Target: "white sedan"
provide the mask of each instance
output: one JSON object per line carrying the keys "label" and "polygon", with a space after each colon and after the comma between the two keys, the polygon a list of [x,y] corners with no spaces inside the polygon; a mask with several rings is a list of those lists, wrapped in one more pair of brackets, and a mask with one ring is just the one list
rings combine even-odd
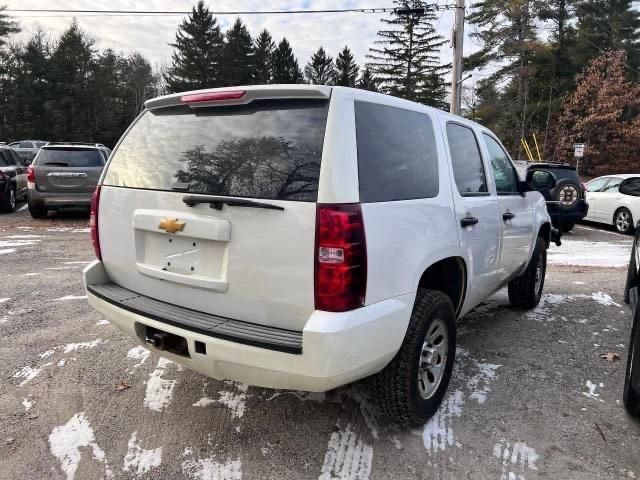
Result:
{"label": "white sedan", "polygon": [[594,179],[587,183],[586,199],[589,205],[588,215],[583,220],[613,225],[619,233],[630,233],[634,228],[634,221],[640,220],[640,174],[622,174],[599,177]]}

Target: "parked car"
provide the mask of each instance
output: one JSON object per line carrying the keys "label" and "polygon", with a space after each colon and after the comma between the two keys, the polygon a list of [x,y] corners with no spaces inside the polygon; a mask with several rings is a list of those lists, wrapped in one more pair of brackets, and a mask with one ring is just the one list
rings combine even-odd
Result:
{"label": "parked car", "polygon": [[640,290],[640,228],[636,228],[635,238],[633,243],[624,294],[625,303],[630,303],[632,312],[632,323],[624,385],[623,396],[623,400],[625,407],[629,413],[640,418]]}
{"label": "parked car", "polygon": [[553,234],[544,198],[519,181],[511,160],[496,136],[480,125],[429,107],[381,94],[340,87],[289,85],[242,87],[175,94],[146,101],[146,109],[116,146],[94,196],[90,225],[97,259],[83,271],[90,304],[136,341],[193,370],[218,379],[231,379],[263,387],[327,391],[368,376],[381,409],[397,423],[421,425],[436,411],[445,394],[452,373],[456,343],[456,320],[505,285],[512,305],[527,309],[537,306],[543,291],[547,248]]}
{"label": "parked car", "polygon": [[35,156],[40,148],[47,144],[48,142],[40,140],[23,140],[15,142],[9,144],[9,146],[15,150],[19,154],[22,159],[28,163],[32,161]]}
{"label": "parked car", "polygon": [[103,147],[98,147],[93,144],[79,144],[52,144],[42,147],[27,171],[28,187],[28,208],[33,218],[45,218],[49,210],[70,207],[83,207],[89,209],[91,203],[92,195],[108,157]]}
{"label": "parked car", "polygon": [[634,228],[634,220],[640,220],[640,174],[623,174],[617,175],[604,176],[596,178],[587,183],[587,198],[591,207],[589,213],[585,220],[614,226],[619,233],[626,234],[631,233]]}
{"label": "parked car", "polygon": [[7,146],[0,146],[0,211],[7,212],[13,212],[16,207],[17,200],[26,197],[27,193],[26,167],[17,153]]}
{"label": "parked car", "polygon": [[547,202],[547,206],[553,226],[564,232],[568,232],[572,230],[576,223],[586,217],[590,208],[585,195],[585,187],[581,182],[575,167],[568,164],[546,162],[544,163],[531,163],[527,164],[525,173],[528,184],[536,190],[541,192]]}

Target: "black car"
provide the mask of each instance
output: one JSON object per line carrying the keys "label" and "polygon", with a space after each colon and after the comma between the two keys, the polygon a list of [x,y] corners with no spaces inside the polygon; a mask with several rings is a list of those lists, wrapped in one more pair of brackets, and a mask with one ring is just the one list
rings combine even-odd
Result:
{"label": "black car", "polygon": [[628,269],[624,295],[625,302],[630,303],[632,312],[632,324],[624,386],[623,399],[625,407],[629,413],[640,418],[640,307],[639,303],[640,299],[640,221],[637,226]]}
{"label": "black car", "polygon": [[27,194],[27,183],[26,172],[27,168],[22,159],[15,151],[6,146],[0,146],[0,211],[7,212],[13,212],[16,207],[16,203],[19,198],[25,198]]}
{"label": "black car", "polygon": [[574,226],[577,221],[581,220],[587,215],[589,207],[585,195],[586,190],[579,177],[575,167],[567,164],[555,163],[534,163],[527,166],[526,179],[530,187],[542,193],[547,203],[547,209],[552,221],[553,226],[563,232],[569,232]]}

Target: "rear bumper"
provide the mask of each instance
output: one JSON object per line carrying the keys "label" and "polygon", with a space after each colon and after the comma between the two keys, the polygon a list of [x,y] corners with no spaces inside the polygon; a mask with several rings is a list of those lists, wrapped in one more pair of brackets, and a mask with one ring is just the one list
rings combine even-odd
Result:
{"label": "rear bumper", "polygon": [[[215,330],[208,334],[161,320],[158,315],[146,314],[141,310],[132,311],[93,293],[100,290],[92,287],[108,283],[109,279],[101,262],[95,261],[84,270],[84,279],[90,304],[133,339],[156,353],[211,378],[233,380],[257,386],[312,391],[326,391],[355,381],[380,371],[395,355],[403,340],[415,298],[415,293],[390,299],[349,312],[335,313],[316,311],[310,316],[302,332],[297,332],[301,339],[301,351],[294,353],[249,344],[239,337],[234,341],[231,337],[221,338]],[[186,338],[190,357],[185,357],[158,350],[146,343],[140,333],[146,326]],[[195,341],[205,343],[206,354],[196,353]],[[270,328],[254,325],[248,328],[266,329]]]}
{"label": "rear bumper", "polygon": [[547,203],[547,208],[549,215],[553,221],[559,221],[561,216],[564,221],[572,222],[574,223],[582,219],[587,216],[589,207],[588,203],[584,201],[580,201],[575,208],[570,210],[566,209],[561,212],[559,205],[552,203]]}
{"label": "rear bumper", "polygon": [[90,207],[92,199],[92,192],[74,193],[48,192],[41,192],[31,188],[28,193],[28,198],[30,203],[36,206],[40,206],[48,208],[75,207]]}

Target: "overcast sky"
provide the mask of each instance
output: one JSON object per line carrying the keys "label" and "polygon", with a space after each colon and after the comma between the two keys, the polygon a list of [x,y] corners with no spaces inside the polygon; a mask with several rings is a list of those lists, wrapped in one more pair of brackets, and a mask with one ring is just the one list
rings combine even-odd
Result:
{"label": "overcast sky", "polygon": [[[313,52],[321,45],[334,57],[345,44],[351,48],[359,64],[363,64],[368,50],[382,25],[380,21],[386,15],[380,14],[347,13],[343,14],[264,15],[251,15],[241,17],[254,36],[265,27],[269,30],[277,43],[284,35],[288,38],[301,65],[305,64]],[[133,16],[129,17],[100,15],[92,16],[76,15],[80,27],[94,39],[98,48],[103,49],[109,48],[126,53],[138,51],[154,65],[169,62],[172,49],[168,44],[174,40],[176,31],[184,16]],[[0,4],[6,4],[8,8],[102,9],[121,10],[190,10],[197,0],[112,0],[108,2],[91,0],[0,0]],[[250,0],[218,0],[206,2],[211,10],[277,10],[385,7],[394,5],[392,0],[277,0],[270,1]],[[27,38],[39,27],[57,36],[68,27],[74,15],[33,14],[29,13],[16,17],[23,30],[18,38]],[[449,39],[452,26],[453,11],[437,12],[439,17],[436,27],[445,38]],[[225,30],[234,20],[235,16],[217,15],[221,25]],[[440,54],[445,62],[450,62],[451,50],[447,43]],[[473,48],[467,38],[465,49],[466,54]]]}

